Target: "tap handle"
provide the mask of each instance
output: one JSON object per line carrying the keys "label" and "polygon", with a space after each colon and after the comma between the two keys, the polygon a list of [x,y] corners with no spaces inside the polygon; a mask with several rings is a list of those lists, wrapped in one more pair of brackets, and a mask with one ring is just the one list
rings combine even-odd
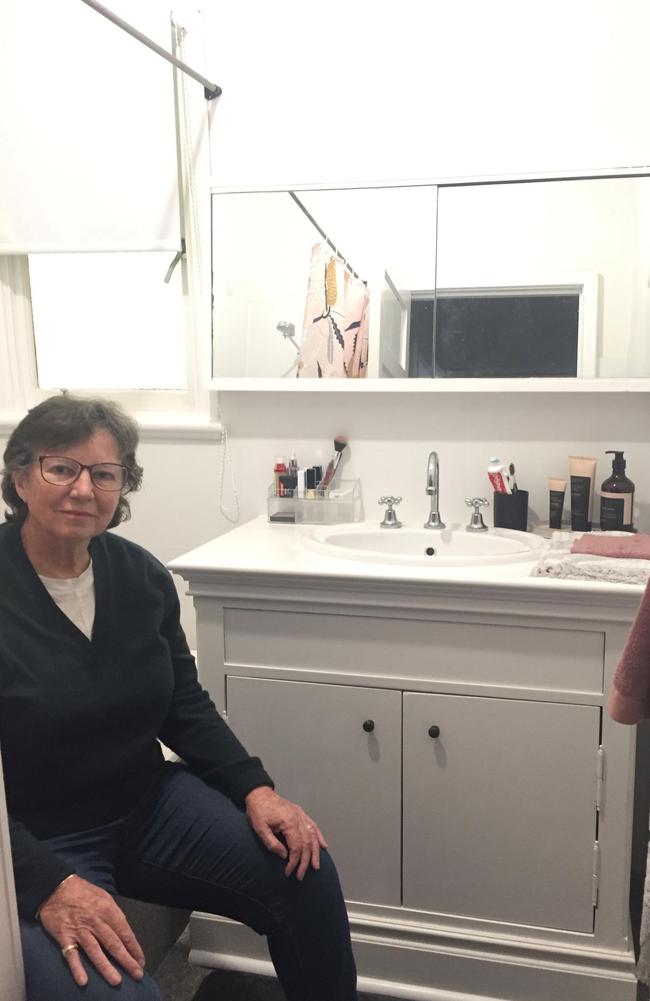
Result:
{"label": "tap handle", "polygon": [[488,527],[484,523],[483,518],[480,512],[480,508],[484,506],[489,506],[489,501],[485,498],[475,498],[465,498],[466,505],[473,508],[469,525],[466,526],[466,532],[478,532],[487,531]]}
{"label": "tap handle", "polygon": [[387,505],[383,520],[380,524],[380,527],[393,529],[400,528],[402,524],[397,517],[394,507],[400,503],[402,499],[400,496],[383,496],[377,501],[380,505],[384,504]]}

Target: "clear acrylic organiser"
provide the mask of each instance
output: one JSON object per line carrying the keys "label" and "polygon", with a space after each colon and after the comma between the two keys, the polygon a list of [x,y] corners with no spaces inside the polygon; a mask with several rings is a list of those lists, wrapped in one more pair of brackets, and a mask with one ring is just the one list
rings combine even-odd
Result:
{"label": "clear acrylic organiser", "polygon": [[293,496],[277,496],[274,483],[269,487],[267,498],[267,508],[269,521],[276,523],[337,524],[362,521],[361,485],[359,480],[342,480],[336,487],[321,493],[317,488],[311,492],[314,496],[305,496],[304,492],[299,496],[295,491]]}

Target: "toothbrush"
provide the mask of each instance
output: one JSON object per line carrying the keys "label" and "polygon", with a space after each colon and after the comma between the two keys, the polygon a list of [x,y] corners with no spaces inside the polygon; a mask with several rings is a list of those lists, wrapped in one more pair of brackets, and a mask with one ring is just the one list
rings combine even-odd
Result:
{"label": "toothbrush", "polygon": [[343,450],[347,447],[347,437],[343,435],[337,435],[334,440],[334,444],[335,454],[330,461],[328,465],[321,485],[322,489],[327,489],[332,483],[336,474]]}

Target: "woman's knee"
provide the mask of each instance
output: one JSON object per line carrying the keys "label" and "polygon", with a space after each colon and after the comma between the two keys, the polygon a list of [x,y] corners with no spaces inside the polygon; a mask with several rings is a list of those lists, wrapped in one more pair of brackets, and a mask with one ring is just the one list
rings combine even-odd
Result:
{"label": "woman's knee", "polygon": [[284,866],[276,884],[276,905],[272,910],[273,915],[283,920],[290,916],[302,920],[311,920],[316,916],[321,919],[336,915],[345,910],[342,892],[337,871],[333,860],[328,852],[322,851],[319,870],[309,868],[300,882],[294,876],[287,878],[284,874]]}
{"label": "woman's knee", "polygon": [[78,997],[78,1001],[163,1001],[160,991],[152,978],[147,974],[140,983],[135,981],[125,974],[121,983],[116,987],[111,986],[95,971],[90,971],[87,985],[81,988],[76,985],[67,969],[53,981],[31,971],[26,966],[26,993],[27,1001],[75,1001]]}
{"label": "woman's knee", "polygon": [[339,900],[342,895],[341,887],[338,874],[334,860],[328,851],[320,851],[320,866],[318,870],[311,868],[307,870],[304,880],[305,885],[313,893],[320,897],[324,896]]}
{"label": "woman's knee", "polygon": [[79,988],[73,980],[68,965],[61,955],[57,944],[48,936],[40,925],[33,923],[21,923],[21,934],[27,1001],[77,1001],[121,1001],[162,1001],[160,991],[151,977],[147,975],[138,983],[125,973],[119,987],[111,987],[86,958],[82,959],[88,976],[88,985]]}

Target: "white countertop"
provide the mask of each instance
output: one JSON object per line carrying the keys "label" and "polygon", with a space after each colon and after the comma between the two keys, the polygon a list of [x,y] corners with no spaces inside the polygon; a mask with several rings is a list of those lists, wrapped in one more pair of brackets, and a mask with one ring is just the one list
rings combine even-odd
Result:
{"label": "white countertop", "polygon": [[331,557],[307,549],[301,541],[318,527],[311,524],[272,524],[262,515],[173,560],[168,565],[170,570],[187,579],[210,572],[222,575],[261,575],[295,579],[360,581],[368,583],[398,581],[458,584],[462,582],[498,590],[505,588],[512,592],[513,586],[531,598],[533,592],[549,596],[549,592],[570,594],[575,597],[617,597],[629,605],[631,599],[638,601],[644,589],[643,585],[561,579],[531,576],[538,560],[496,565],[449,566],[418,566]]}

